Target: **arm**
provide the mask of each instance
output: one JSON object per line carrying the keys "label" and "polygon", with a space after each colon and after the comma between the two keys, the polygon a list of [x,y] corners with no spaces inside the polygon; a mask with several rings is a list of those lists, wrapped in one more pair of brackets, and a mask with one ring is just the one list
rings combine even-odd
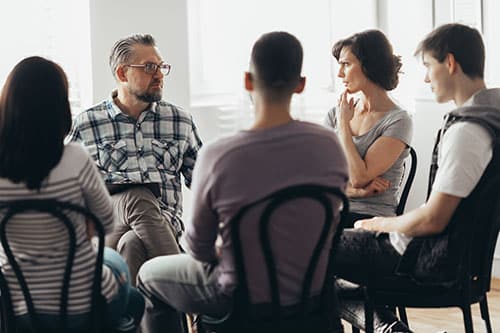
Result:
{"label": "arm", "polygon": [[193,213],[191,218],[186,224],[186,230],[184,238],[187,244],[187,251],[196,259],[202,262],[213,263],[217,261],[216,247],[215,244],[219,228],[219,220],[216,212],[212,207],[210,190],[212,186],[213,180],[211,167],[206,162],[203,154],[201,154],[193,171],[193,183],[192,187],[193,199]]}
{"label": "arm", "polygon": [[360,220],[355,223],[355,228],[359,228],[372,231],[385,232],[398,232],[410,237],[415,237],[432,235],[441,233],[446,227],[450,221],[453,214],[461,201],[462,198],[444,193],[433,191],[429,199],[424,205],[401,216],[384,218],[385,217],[377,217],[365,220]]}
{"label": "arm", "polygon": [[196,127],[191,117],[191,127],[189,132],[187,135],[187,147],[183,155],[182,165],[180,170],[184,176],[186,185],[189,189],[191,186],[193,169],[195,164],[198,152],[202,145],[202,142],[198,135]]}
{"label": "arm", "polygon": [[[96,216],[101,222],[104,228],[106,234],[110,233],[113,229],[114,223],[114,215],[110,196],[98,172],[97,168],[91,158],[82,149],[82,153],[86,154],[86,159],[79,174],[79,181],[83,194],[86,208],[96,215]],[[93,229],[88,228],[88,234],[93,236]],[[87,223],[87,226],[92,225],[92,223]]]}
{"label": "arm", "polygon": [[360,188],[353,187],[349,184],[346,189],[346,195],[351,198],[359,198],[368,197],[380,194],[390,188],[390,183],[388,180],[378,177],[377,177],[364,187]]}
{"label": "arm", "polygon": [[348,101],[347,98],[347,92],[343,92],[338,108],[338,129],[339,137],[348,161],[349,175],[352,187],[359,188],[365,187],[370,182],[387,171],[396,161],[406,147],[406,143],[398,139],[386,136],[379,137],[369,148],[364,158],[361,157],[353,141],[352,136],[353,136],[350,125],[350,121],[354,114],[355,103],[352,98]]}
{"label": "arm", "polygon": [[76,118],[72,125],[71,129],[69,133],[65,139],[66,142],[79,142],[82,140],[79,129],[78,128],[76,124],[76,120],[77,122]]}

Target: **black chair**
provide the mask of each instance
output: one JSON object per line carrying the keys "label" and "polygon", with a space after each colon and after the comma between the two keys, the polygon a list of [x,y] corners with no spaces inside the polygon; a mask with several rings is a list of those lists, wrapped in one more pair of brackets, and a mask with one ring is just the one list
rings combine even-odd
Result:
{"label": "black chair", "polygon": [[[468,234],[463,240],[464,253],[459,264],[458,277],[454,284],[448,287],[417,285],[410,285],[400,290],[386,290],[380,289],[372,291],[368,288],[368,296],[373,301],[391,306],[397,306],[401,314],[405,307],[430,308],[435,307],[459,307],[463,313],[465,333],[473,332],[471,309],[472,304],[479,303],[481,316],[485,323],[487,333],[492,331],[487,300],[487,293],[490,289],[492,267],[495,248],[500,228],[500,175],[488,181],[479,196],[481,203],[474,211],[469,222],[470,226]],[[404,316],[400,318],[408,324],[408,320]]]}
{"label": "black chair", "polygon": [[[404,165],[405,171],[400,183],[400,189],[401,188],[398,205],[395,212],[397,216],[402,215],[404,212],[409,193],[411,189],[415,177],[418,161],[416,152],[412,146],[408,146],[409,152],[409,156],[406,160]],[[349,284],[344,281],[339,282],[345,287],[342,293],[343,297],[350,299],[366,298],[366,290],[359,286],[353,284]],[[408,321],[406,312],[404,307],[398,307],[398,312],[401,319],[406,323]],[[353,325],[352,328],[352,333],[358,333],[361,331]],[[367,322],[370,319],[368,315]],[[404,182],[404,186],[401,186]]]}
{"label": "black chair", "polygon": [[[321,277],[322,287],[320,295],[311,295],[313,280],[318,281],[318,263],[329,259],[332,246],[338,238],[340,225],[335,222],[345,220],[348,209],[348,200],[340,189],[316,185],[298,185],[281,190],[242,208],[231,221],[234,258],[239,286],[235,289],[233,311],[225,318],[219,320],[202,314],[197,326],[199,332],[259,332],[268,333],[313,331],[319,333],[332,331],[332,315],[335,304],[332,267],[328,263],[325,275]],[[311,251],[307,253],[308,262],[303,262],[306,268],[301,276],[303,282],[296,292],[298,303],[283,306],[280,292],[283,286],[280,282],[279,260],[284,257],[277,258],[273,249],[274,239],[270,231],[279,216],[278,208],[297,207],[305,215],[285,222],[303,224],[300,230],[304,230],[304,234],[297,235],[303,239],[313,237],[310,233],[315,229],[311,226],[316,225],[318,230],[317,243],[313,246],[309,246]],[[255,289],[247,278],[249,269],[255,269],[252,264],[260,268],[262,280],[268,282],[266,293],[270,292],[270,302],[253,303]],[[249,249],[248,232],[242,231],[242,225],[248,228],[253,226],[247,223],[253,223],[259,240],[253,243],[253,250],[262,254],[262,261],[248,264],[244,248]],[[316,221],[303,219],[312,205],[316,214],[321,216],[322,221]],[[303,248],[303,244],[297,243],[291,245]],[[336,215],[339,211],[342,206],[340,216]],[[300,260],[294,257],[287,260]],[[242,238],[243,233],[246,239]]]}
{"label": "black chair", "polygon": [[[405,176],[401,180],[400,187],[404,181],[404,185],[401,192],[398,205],[396,209],[396,215],[403,215],[409,193],[415,177],[417,165],[417,156],[415,150],[409,145],[409,159],[407,158],[404,165],[405,169]],[[409,164],[409,170],[407,171]]]}
{"label": "black chair", "polygon": [[458,259],[456,279],[444,284],[429,284],[417,282],[410,278],[396,277],[382,281],[382,285],[392,287],[369,286],[365,288],[346,288],[342,291],[343,295],[354,294],[364,292],[367,300],[365,307],[367,326],[366,332],[372,332],[373,307],[378,306],[387,306],[391,308],[398,308],[401,320],[408,324],[405,307],[428,308],[459,307],[463,314],[465,333],[473,333],[473,325],[471,311],[471,305],[479,302],[481,315],[488,333],[492,332],[487,299],[487,293],[490,289],[491,275],[494,253],[500,226],[500,175],[495,175],[482,181],[475,195],[475,204],[474,209],[469,209],[468,217],[455,213],[454,218],[463,218],[467,223],[461,224],[465,228],[462,233],[460,245],[462,249],[460,258]]}
{"label": "black chair", "polygon": [[5,202],[0,203],[0,213],[3,217],[0,223],[0,240],[8,261],[14,272],[24,297],[28,311],[31,327],[19,327],[13,309],[10,290],[6,278],[0,269],[0,285],[1,295],[0,299],[1,309],[1,331],[6,333],[21,332],[54,332],[54,330],[43,326],[38,317],[39,313],[35,309],[29,288],[7,238],[6,228],[12,217],[18,214],[29,211],[35,211],[52,215],[65,225],[68,231],[69,245],[61,292],[59,316],[60,320],[58,324],[59,332],[69,332],[67,311],[69,287],[76,248],[76,240],[75,229],[68,216],[68,212],[73,212],[83,215],[89,221],[93,222],[98,239],[98,245],[93,282],[91,312],[87,326],[82,328],[82,332],[109,332],[110,328],[106,319],[106,301],[101,295],[101,280],[103,260],[104,240],[104,229],[97,217],[86,209],[70,203],[49,199],[45,200],[25,200]]}

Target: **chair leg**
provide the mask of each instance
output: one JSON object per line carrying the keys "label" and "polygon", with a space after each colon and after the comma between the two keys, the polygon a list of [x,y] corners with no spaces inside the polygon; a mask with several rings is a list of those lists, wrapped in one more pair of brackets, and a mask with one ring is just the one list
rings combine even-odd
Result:
{"label": "chair leg", "polygon": [[492,333],[492,329],[490,319],[488,306],[486,294],[485,294],[483,298],[480,302],[480,306],[481,316],[485,323],[487,333]]}
{"label": "chair leg", "polygon": [[374,331],[374,308],[371,303],[369,299],[365,298],[365,332],[368,333],[373,333]]}
{"label": "chair leg", "polygon": [[401,306],[398,306],[398,312],[400,320],[406,324],[409,327],[408,319],[405,307]]}
{"label": "chair leg", "polygon": [[190,333],[190,321],[187,314],[180,314],[180,320],[181,332],[186,333]]}
{"label": "chair leg", "polygon": [[465,333],[473,333],[473,324],[472,320],[471,309],[470,305],[464,305],[461,309],[463,313],[464,325],[465,329]]}

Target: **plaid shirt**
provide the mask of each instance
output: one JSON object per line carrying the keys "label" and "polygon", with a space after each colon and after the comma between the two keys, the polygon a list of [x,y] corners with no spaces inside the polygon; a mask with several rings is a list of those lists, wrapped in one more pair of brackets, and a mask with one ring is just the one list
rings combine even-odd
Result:
{"label": "plaid shirt", "polygon": [[[190,187],[192,176],[192,172],[198,152],[202,144],[195,125],[190,114],[169,103],[162,101],[151,104],[149,108],[142,112],[137,120],[133,119],[122,112],[111,98],[79,114],[74,121],[68,140],[81,142],[96,162],[105,182],[114,184],[119,183],[159,183],[161,187],[161,195],[160,206],[179,235],[183,229],[181,218],[182,212],[182,197],[181,172],[184,176],[186,186]],[[113,92],[112,97],[117,93]]]}

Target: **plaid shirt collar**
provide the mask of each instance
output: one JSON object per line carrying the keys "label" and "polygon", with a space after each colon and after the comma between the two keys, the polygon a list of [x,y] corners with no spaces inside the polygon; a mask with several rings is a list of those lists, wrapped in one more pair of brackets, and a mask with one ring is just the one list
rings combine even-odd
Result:
{"label": "plaid shirt collar", "polygon": [[[121,115],[128,117],[118,106],[115,102],[115,98],[117,98],[118,92],[116,89],[111,92],[109,99],[106,103],[107,103],[107,108],[106,108],[109,115],[114,119],[115,119]],[[142,112],[150,112],[157,113],[159,106],[157,102],[153,102]]]}

